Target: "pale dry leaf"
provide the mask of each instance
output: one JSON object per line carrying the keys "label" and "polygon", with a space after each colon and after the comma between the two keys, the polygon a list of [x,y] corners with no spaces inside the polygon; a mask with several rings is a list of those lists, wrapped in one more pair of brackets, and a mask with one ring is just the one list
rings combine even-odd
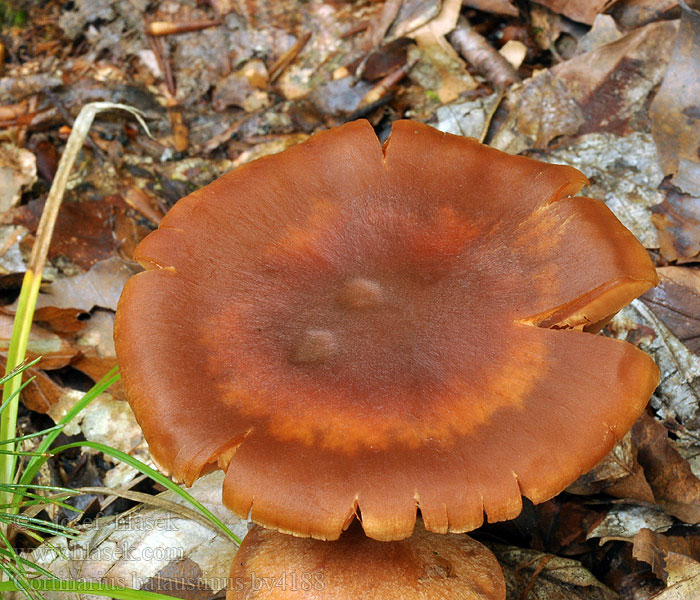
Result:
{"label": "pale dry leaf", "polygon": [[700,3],[685,2],[681,1],[682,14],[678,35],[663,82],[650,107],[652,131],[658,150],[660,163],[665,174],[677,173],[678,177],[673,180],[684,192],[700,197],[700,121]]}
{"label": "pale dry leaf", "polygon": [[30,187],[37,179],[36,157],[32,152],[9,143],[0,144],[0,214],[5,212],[19,203],[23,189]]}
{"label": "pale dry leaf", "polygon": [[677,339],[661,321],[641,300],[635,300],[616,315],[609,326],[609,331],[616,337],[637,342],[639,346],[653,357],[661,372],[660,382],[651,400],[652,405],[661,417],[675,419],[691,431],[700,435],[700,358],[689,351],[685,345]]}
{"label": "pale dry leaf", "polygon": [[582,191],[584,195],[603,200],[621,221],[646,248],[658,248],[658,232],[653,224],[650,208],[662,202],[664,195],[657,189],[664,177],[656,161],[655,146],[650,134],[634,133],[624,137],[611,134],[590,134],[581,136],[573,143],[564,148],[554,150],[541,157],[545,161],[573,166],[582,171],[590,180],[591,184]]}
{"label": "pale dry leaf", "polygon": [[[199,587],[212,597],[225,588],[230,566],[237,549],[230,539],[206,526],[162,509],[142,505],[124,515],[101,518],[81,527],[82,531],[76,540],[68,540],[63,537],[52,538],[26,556],[62,579],[91,581],[168,593],[177,589],[186,590],[192,586]],[[221,504],[221,488],[224,474],[216,471],[197,480],[188,491],[219,518],[241,538],[248,532],[246,522],[234,516]],[[181,505],[185,502],[169,490],[160,496],[167,500]],[[65,594],[44,591],[45,600],[60,600]],[[20,600],[19,592],[12,600]],[[86,594],[83,598],[97,598]]]}
{"label": "pale dry leaf", "polygon": [[476,83],[468,72],[465,64],[446,39],[445,36],[455,28],[460,14],[461,0],[445,0],[438,15],[421,27],[409,34],[417,43],[421,56],[411,73],[411,78],[426,89],[434,91],[442,103],[452,102],[463,92],[478,87]]}
{"label": "pale dry leaf", "polygon": [[561,14],[575,21],[591,25],[597,15],[606,11],[616,0],[535,0],[540,4],[544,5],[554,12]]}
{"label": "pale dry leaf", "polygon": [[528,589],[527,600],[618,600],[618,595],[599,581],[578,561],[530,550],[496,544],[488,545],[497,557],[503,569],[510,598],[524,598],[524,592]]}
{"label": "pale dry leaf", "polygon": [[551,71],[567,88],[582,110],[585,121],[581,129],[581,133],[600,131],[626,134],[629,130],[644,130],[648,127],[647,116],[647,99],[661,81],[667,68],[678,25],[677,21],[660,21],[633,31],[611,43],[605,44],[553,67]]}
{"label": "pale dry leaf", "polygon": [[624,504],[612,506],[601,522],[588,532],[586,539],[600,538],[599,542],[601,546],[610,540],[632,539],[643,529],[659,532],[664,532],[671,528],[674,522],[662,509],[653,506]]}

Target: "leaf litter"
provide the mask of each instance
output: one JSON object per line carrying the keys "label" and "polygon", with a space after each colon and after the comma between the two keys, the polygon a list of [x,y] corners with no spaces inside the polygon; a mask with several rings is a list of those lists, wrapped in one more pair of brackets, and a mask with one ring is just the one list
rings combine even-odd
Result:
{"label": "leaf litter", "polygon": [[[633,342],[654,357],[663,375],[647,412],[604,461],[558,497],[537,507],[528,506],[514,523],[486,526],[476,534],[495,548],[506,574],[511,598],[696,598],[700,574],[700,340],[700,180],[697,113],[700,54],[697,1],[474,0],[355,2],[174,1],[108,0],[37,4],[19,0],[28,22],[3,29],[2,46],[6,57],[0,77],[0,253],[1,335],[7,348],[14,303],[55,166],[80,106],[93,100],[126,102],[144,111],[154,138],[149,138],[117,114],[100,116],[71,176],[68,194],[57,223],[29,347],[33,356],[43,355],[24,394],[23,432],[35,431],[42,412],[58,420],[91,384],[116,364],[112,339],[114,308],[125,279],[136,270],[132,250],[177,200],[238,165],[295,144],[315,131],[365,116],[384,137],[393,119],[410,116],[446,131],[480,138],[498,148],[580,168],[591,181],[584,193],[602,199],[650,251],[659,269],[661,284],[615,317],[604,333]],[[201,581],[225,572],[235,549],[228,541],[182,518],[174,537],[117,525],[122,511],[167,518],[170,513],[126,499],[124,489],[137,494],[159,491],[129,468],[90,450],[50,461],[40,473],[41,481],[57,484],[84,480],[122,492],[121,499],[90,493],[77,548],[181,548],[180,557],[146,563],[139,587],[156,591],[183,577]],[[115,386],[66,429],[65,437],[105,442],[148,462],[147,449],[119,386]],[[42,562],[61,574],[129,584],[124,560],[88,561],[66,550],[68,561],[54,557]],[[222,588],[200,583],[180,596],[214,598]],[[88,524],[90,510],[109,511],[99,536]],[[185,32],[153,36],[156,21]],[[214,473],[200,483],[218,490]],[[49,545],[26,551],[46,554]],[[207,21],[206,28],[186,28]]]}

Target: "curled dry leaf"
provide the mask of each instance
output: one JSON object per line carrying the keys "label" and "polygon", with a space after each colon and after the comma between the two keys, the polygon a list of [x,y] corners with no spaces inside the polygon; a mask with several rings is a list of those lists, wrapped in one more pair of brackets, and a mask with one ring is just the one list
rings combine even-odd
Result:
{"label": "curled dry leaf", "polygon": [[[66,435],[72,436],[82,433],[87,440],[106,444],[133,456],[147,464],[152,465],[149,453],[140,428],[128,404],[108,394],[102,394],[93,401],[74,419],[63,429]],[[83,396],[83,393],[76,390],[65,389],[58,400],[46,413],[57,423]],[[106,473],[105,482],[108,487],[118,487],[126,484],[138,474],[136,470],[125,464],[114,461],[116,465]],[[106,461],[112,461],[109,457],[105,456]]]}
{"label": "curled dry leaf", "polygon": [[680,263],[696,261],[700,253],[700,197],[693,197],[688,195],[680,194],[673,189],[669,189],[666,193],[666,199],[660,204],[652,207],[652,221],[659,233],[659,240],[660,252],[666,260]]}
{"label": "curled dry leaf", "polygon": [[610,8],[609,13],[613,16],[620,27],[627,31],[640,27],[654,21],[657,21],[664,18],[677,18],[680,11],[677,0],[619,0]]}
{"label": "curled dry leaf", "polygon": [[477,139],[483,139],[491,117],[501,99],[501,94],[496,93],[486,96],[469,101],[449,103],[438,108],[435,114],[438,121],[433,125],[440,131]]}
{"label": "curled dry leaf", "polygon": [[637,460],[637,452],[631,438],[629,431],[624,437],[599,464],[567,488],[568,493],[583,495],[590,495],[602,492],[618,498],[639,500],[643,502],[654,502],[654,497],[642,469]]}
{"label": "curled dry leaf", "polygon": [[[80,371],[96,382],[104,376],[117,364],[113,336],[114,312],[97,309],[91,312],[90,319],[83,321],[85,327],[75,335],[74,347],[81,352],[72,362],[72,367]],[[120,398],[124,398],[123,384],[120,379],[108,389],[109,393]]]}
{"label": "curled dry leaf", "polygon": [[537,3],[547,7],[554,12],[561,14],[573,20],[590,25],[594,22],[595,17],[606,10],[616,0],[537,0]]}
{"label": "curled dry leaf", "polygon": [[586,539],[599,538],[600,546],[612,539],[619,540],[632,540],[642,529],[657,532],[664,532],[672,527],[674,520],[658,507],[643,505],[625,505],[614,505],[605,516],[603,520],[587,533]]}
{"label": "curled dry leaf", "polygon": [[622,32],[618,29],[614,19],[610,15],[598,14],[595,18],[592,29],[578,41],[576,52],[580,54],[594,50],[602,46],[615,42],[623,36]]}
{"label": "curled dry leaf", "polygon": [[661,21],[631,32],[613,43],[604,45],[559,64],[551,69],[554,76],[562,81],[581,108],[585,120],[581,128],[581,133],[600,131],[626,134],[631,129],[645,129],[647,116],[646,99],[651,91],[660,83],[666,70],[678,26],[677,22]]}
{"label": "curled dry leaf", "polygon": [[700,559],[700,537],[693,535],[682,536],[678,535],[667,535],[642,528],[636,535],[633,542],[633,556],[638,560],[643,561],[650,565],[655,575],[666,582],[668,575],[666,570],[665,559],[666,555],[671,552],[684,555],[695,560]]}
{"label": "curled dry leaf", "polygon": [[422,55],[411,72],[411,78],[426,89],[434,92],[442,103],[453,102],[461,93],[479,87],[468,72],[464,63],[445,37],[455,28],[460,14],[461,0],[445,0],[438,15],[420,28],[409,34],[415,40]]}
{"label": "curled dry leaf", "polygon": [[688,2],[680,1],[682,12],[678,35],[669,66],[660,89],[656,95],[650,109],[653,136],[657,145],[660,163],[665,174],[676,173],[673,182],[686,193],[700,197],[700,75],[700,2],[696,0],[688,0]]}
{"label": "curled dry leaf", "polygon": [[691,268],[670,266],[656,269],[660,277],[660,282],[658,286],[647,291],[641,299],[663,322],[673,334],[692,352],[700,355],[700,271]]}
{"label": "curled dry leaf", "polygon": [[618,595],[599,581],[578,561],[532,550],[493,544],[488,545],[496,555],[503,570],[510,598],[527,598],[527,600],[619,600]]}
{"label": "curled dry leaf", "polygon": [[682,457],[669,438],[666,428],[650,415],[643,415],[632,429],[633,440],[638,450],[638,459],[644,470],[646,478],[652,489],[657,503],[664,507],[667,513],[674,516],[687,523],[695,524],[700,523],[700,480],[693,473],[687,461]]}
{"label": "curled dry leaf", "polygon": [[665,558],[665,569],[668,575],[666,580],[667,588],[654,597],[655,600],[696,600],[700,595],[700,563],[685,555],[669,552]]}

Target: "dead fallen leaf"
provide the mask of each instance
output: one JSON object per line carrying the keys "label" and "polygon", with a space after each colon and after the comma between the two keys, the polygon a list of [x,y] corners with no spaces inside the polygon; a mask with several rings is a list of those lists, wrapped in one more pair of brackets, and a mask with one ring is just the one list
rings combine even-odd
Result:
{"label": "dead fallen leaf", "polygon": [[[36,324],[32,324],[27,349],[27,357],[29,361],[39,356],[43,357],[37,366],[42,369],[57,369],[67,366],[76,355],[77,351],[67,340]],[[0,352],[6,353],[9,347],[13,325],[14,317],[6,314],[0,314]]]}
{"label": "dead fallen leaf", "polygon": [[33,153],[9,143],[5,143],[0,146],[0,212],[5,212],[19,203],[23,188],[29,188],[36,180],[37,176],[36,159]]}
{"label": "dead fallen leaf", "polygon": [[676,420],[696,436],[700,436],[700,358],[688,350],[686,346],[676,338],[656,315],[641,300],[635,300],[614,317],[607,329],[611,335],[634,343],[651,355],[661,370],[661,380],[651,400],[652,406],[662,419]]}
{"label": "dead fallen leaf", "polygon": [[[84,321],[86,327],[76,334],[75,347],[81,352],[72,363],[72,367],[82,372],[95,381],[97,381],[107,374],[117,363],[113,337],[114,312],[97,309],[91,313],[89,320]],[[109,392],[118,398],[125,399],[125,394],[121,379],[110,387]]]}
{"label": "dead fallen leaf", "polygon": [[642,469],[637,460],[637,453],[631,438],[631,434],[629,431],[623,438],[597,466],[582,476],[567,488],[567,492],[579,495],[591,495],[603,492],[616,498],[631,499],[647,502],[654,502],[654,497]]}
{"label": "dead fallen leaf", "polygon": [[599,131],[627,134],[629,130],[646,128],[647,111],[646,98],[661,81],[667,68],[678,26],[678,22],[660,21],[633,31],[613,43],[604,45],[559,64],[551,69],[553,75],[562,81],[581,108],[585,120],[579,133]]}
{"label": "dead fallen leaf", "polygon": [[650,108],[652,131],[658,150],[660,163],[665,174],[676,173],[673,183],[683,191],[694,196],[700,196],[700,2],[696,0],[681,1],[682,14],[677,40],[671,56],[670,63],[662,84]]}
{"label": "dead fallen leaf", "polygon": [[575,21],[588,24],[592,24],[596,16],[606,10],[616,0],[535,0],[540,4],[547,6],[550,10],[563,15]]}
{"label": "dead fallen leaf", "polygon": [[700,480],[693,473],[687,461],[682,457],[669,438],[666,428],[650,415],[643,415],[632,429],[633,440],[638,450],[638,459],[644,470],[646,478],[652,489],[657,502],[670,514],[687,523],[695,524],[700,523]]}
{"label": "dead fallen leaf", "polygon": [[661,508],[647,505],[620,504],[612,506],[601,522],[588,532],[586,539],[599,538],[600,546],[611,540],[631,540],[637,536],[641,530],[650,530],[656,532],[664,532],[671,528],[674,522]]}
{"label": "dead fallen leaf", "polygon": [[618,28],[614,19],[610,15],[598,14],[595,18],[591,30],[578,41],[576,52],[580,54],[594,50],[602,46],[615,42],[623,36],[622,32]]}
{"label": "dead fallen leaf", "polygon": [[534,600],[618,600],[618,595],[599,581],[578,561],[530,550],[490,543],[490,548],[498,558],[505,576],[508,593],[508,598]]}
{"label": "dead fallen leaf", "polygon": [[[160,592],[169,595],[177,594],[179,590],[213,590],[206,597],[216,597],[226,587],[229,570],[237,549],[234,543],[218,531],[178,513],[155,506],[140,505],[127,514],[97,519],[92,523],[81,526],[81,533],[75,540],[62,537],[52,538],[27,555],[35,562],[62,579],[98,582]],[[221,489],[224,473],[216,472],[200,477],[188,491],[219,518],[242,539],[247,532],[246,522],[236,517],[221,504]],[[166,492],[154,498],[155,503],[160,499],[180,505],[185,502],[171,492]],[[66,594],[58,592],[42,592],[46,600],[61,600]],[[17,592],[11,599],[20,600],[22,594]]]}
{"label": "dead fallen leaf", "polygon": [[411,73],[411,78],[426,89],[434,92],[442,103],[448,103],[453,101],[462,93],[468,90],[475,89],[477,85],[468,72],[464,63],[452,46],[448,43],[445,36],[455,28],[460,14],[462,0],[444,0],[439,15],[409,34],[417,43],[421,56]]}
{"label": "dead fallen leaf", "polygon": [[656,160],[655,146],[650,135],[646,133],[634,133],[623,137],[611,134],[591,134],[578,137],[576,141],[566,147],[551,151],[541,158],[550,162],[568,164],[581,170],[592,183],[582,191],[586,195],[604,200],[607,205],[646,248],[658,248],[658,233],[652,222],[649,208],[662,202],[664,195],[657,188],[664,178]]}
{"label": "dead fallen leaf", "polygon": [[544,71],[525,81],[521,86],[512,86],[507,95],[507,103],[511,105],[508,116],[490,141],[491,146],[512,154],[517,154],[527,149],[546,149],[550,142],[556,137],[575,134],[583,123],[583,117],[581,111],[564,84],[549,71]]}
{"label": "dead fallen leaf", "polygon": [[433,126],[446,133],[481,139],[490,121],[490,117],[496,109],[501,97],[500,93],[494,93],[488,96],[469,101],[451,103],[439,107],[435,113],[437,121]]}
{"label": "dead fallen leaf", "polygon": [[[92,199],[83,197],[76,201],[76,194],[69,192],[59,212],[49,253],[50,260],[70,261],[80,269],[88,269],[97,262],[116,255],[117,251],[117,244],[112,231],[112,223],[117,210],[127,208],[120,196],[111,196]],[[15,225],[24,225],[30,232],[35,233],[44,204],[44,200],[32,200],[8,214]]]}
{"label": "dead fallen leaf", "polygon": [[[87,273],[56,279],[45,292],[39,294],[36,306],[35,321],[50,322],[54,331],[69,332],[78,331],[84,327],[85,323],[77,319],[79,315],[90,312],[95,307],[105,308],[115,311],[121,292],[126,281],[134,272],[134,266],[125,262],[118,258],[114,257],[96,263]],[[4,309],[14,314],[17,302]]]}
{"label": "dead fallen leaf", "polygon": [[633,547],[633,556],[638,560],[643,561],[650,565],[655,575],[663,581],[667,580],[668,574],[665,569],[665,556],[670,552],[686,555],[696,560],[700,558],[700,538],[694,535],[683,536],[677,535],[666,535],[646,529],[641,529],[634,538]]}
{"label": "dead fallen leaf", "polygon": [[656,269],[661,279],[659,285],[645,293],[641,298],[662,321],[676,337],[694,353],[700,353],[700,271],[691,268],[670,266]]}
{"label": "dead fallen leaf", "polygon": [[654,21],[664,18],[678,18],[680,11],[677,0],[620,0],[611,7],[609,11],[618,23],[623,29],[628,31],[642,26]]}
{"label": "dead fallen leaf", "polygon": [[666,260],[681,263],[697,260],[700,253],[700,198],[677,193],[673,188],[666,191],[666,199],[660,204],[652,208],[653,215],[652,220],[659,232],[659,241],[661,254]]}
{"label": "dead fallen leaf", "polygon": [[463,0],[463,4],[482,11],[497,14],[509,16],[518,16],[519,12],[518,9],[511,0]]}

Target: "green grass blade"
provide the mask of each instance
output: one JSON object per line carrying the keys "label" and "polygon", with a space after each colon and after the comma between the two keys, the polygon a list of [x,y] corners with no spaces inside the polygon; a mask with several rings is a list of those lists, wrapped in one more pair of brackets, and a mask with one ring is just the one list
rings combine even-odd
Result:
{"label": "green grass blade", "polygon": [[56,454],[71,448],[89,447],[98,450],[123,462],[136,469],[175,493],[193,506],[213,524],[224,533],[238,545],[242,542],[223,522],[190,494],[173,482],[167,477],[135,458],[125,453],[100,443],[87,441],[82,441],[64,445],[51,449],[51,454]]}
{"label": "green grass blade", "polygon": [[[36,451],[39,455],[46,453],[55,440],[60,434],[64,426],[72,421],[88,404],[105,391],[120,378],[116,365],[80,399],[59,421],[56,428],[52,428],[38,447]],[[43,457],[35,457],[30,460],[20,478],[19,483],[26,486],[29,485],[48,458]]]}

